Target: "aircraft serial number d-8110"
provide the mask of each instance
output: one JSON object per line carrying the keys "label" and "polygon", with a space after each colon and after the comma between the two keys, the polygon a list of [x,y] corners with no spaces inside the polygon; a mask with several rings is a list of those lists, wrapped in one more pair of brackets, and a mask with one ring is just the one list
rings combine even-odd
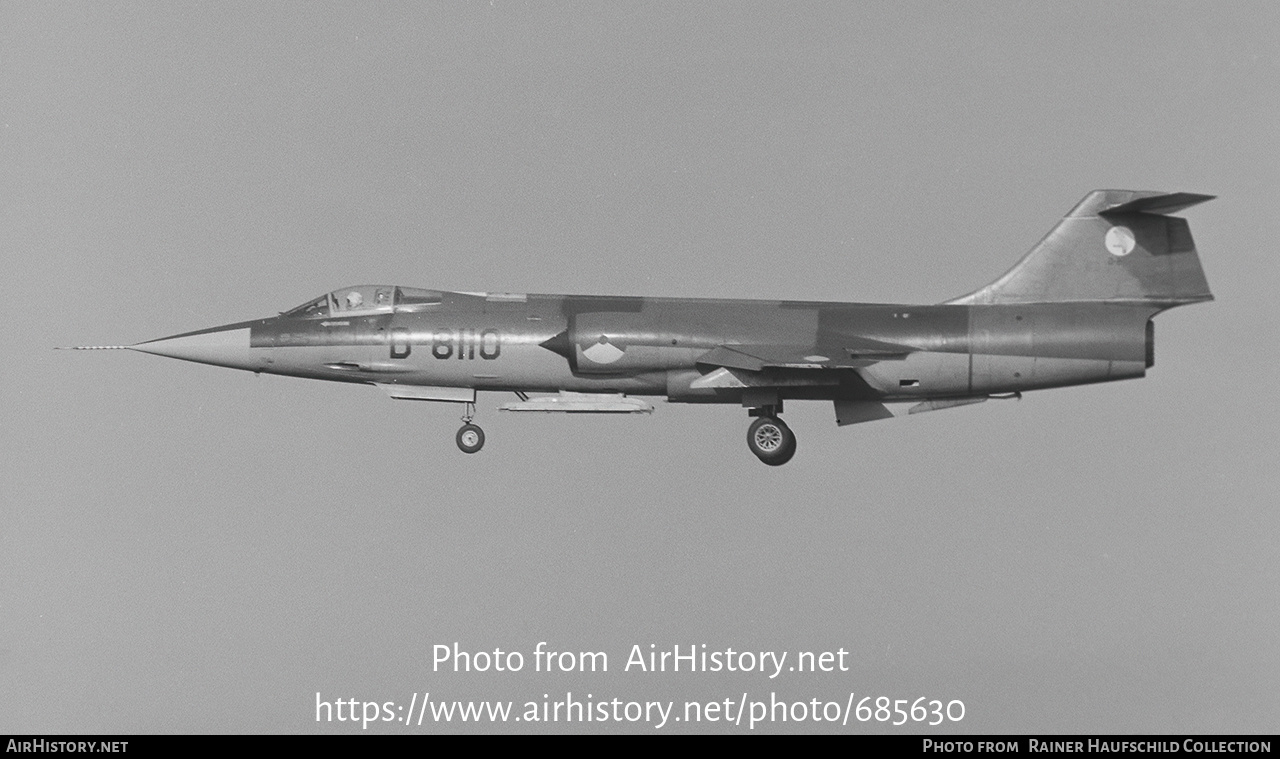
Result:
{"label": "aircraft serial number d-8110", "polygon": [[847,425],[895,416],[894,407],[917,413],[1021,395],[1023,391],[1141,377],[1154,362],[1153,316],[1170,307],[1212,299],[1186,220],[1169,215],[1212,197],[1189,193],[1103,190],[1091,192],[1006,275],[970,294],[936,305],[474,293],[375,284],[340,288],[277,316],[213,327],[128,346],[82,346],[78,349],[120,348],[256,372],[375,385],[396,399],[459,403],[465,410],[456,443],[467,454],[481,450],[485,435],[472,421],[478,391],[515,393],[519,400],[500,406],[505,412],[648,413],[654,409],[643,397],[660,396],[673,403],[723,403],[744,407],[754,419],[746,435],[749,449],[766,464],[783,465],[796,451],[796,437],[781,418],[785,400],[823,400],[833,403],[837,425]]}

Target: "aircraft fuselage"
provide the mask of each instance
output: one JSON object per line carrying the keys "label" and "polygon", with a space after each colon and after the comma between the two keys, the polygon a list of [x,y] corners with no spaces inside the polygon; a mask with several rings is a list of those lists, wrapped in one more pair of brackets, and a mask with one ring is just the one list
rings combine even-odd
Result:
{"label": "aircraft fuselage", "polygon": [[[439,293],[437,304],[401,310],[308,316],[284,315],[219,327],[141,344],[138,349],[167,355],[166,348],[220,333],[235,333],[239,339],[193,360],[259,372],[345,382],[471,388],[482,391],[617,393],[664,397],[673,402],[740,403],[750,387],[776,388],[780,398],[900,401],[990,395],[1143,376],[1152,356],[1149,320],[1159,309],[1147,304],[907,305],[772,301]],[[718,346],[785,346],[811,347],[789,365],[742,372],[745,386],[698,387],[708,367],[699,361]],[[916,352],[863,366],[827,367],[849,337],[909,346]]]}
{"label": "aircraft fuselage", "polygon": [[648,413],[653,406],[635,396],[661,396],[674,403],[739,403],[756,419],[748,430],[748,446],[766,465],[783,465],[795,454],[795,436],[779,417],[786,399],[833,401],[837,424],[848,425],[895,416],[886,404],[910,402],[909,413],[949,408],[1031,390],[1142,377],[1154,360],[1153,316],[1168,308],[1212,299],[1187,221],[1171,214],[1211,198],[1203,194],[1099,189],[1088,194],[1011,270],[984,288],[939,305],[919,305],[445,292],[390,285],[360,285],[334,291],[279,315],[118,347],[255,372],[376,385],[394,398],[466,404],[456,443],[467,454],[481,450],[485,435],[471,420],[478,391],[510,391],[521,399],[500,410],[578,413]]}

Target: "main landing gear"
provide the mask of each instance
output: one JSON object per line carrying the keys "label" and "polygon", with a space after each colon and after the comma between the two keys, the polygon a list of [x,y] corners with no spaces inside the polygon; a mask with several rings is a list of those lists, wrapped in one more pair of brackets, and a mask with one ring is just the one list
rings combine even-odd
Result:
{"label": "main landing gear", "polygon": [[779,412],[770,406],[757,410],[753,410],[752,414],[759,417],[749,426],[747,437],[748,448],[764,463],[771,466],[780,466],[791,460],[796,451],[796,437],[787,425],[775,415]]}
{"label": "main landing gear", "polygon": [[484,431],[477,425],[471,423],[475,413],[474,403],[465,403],[464,414],[462,418],[464,424],[458,431],[456,435],[456,443],[461,451],[468,454],[476,453],[482,449],[485,441]]}

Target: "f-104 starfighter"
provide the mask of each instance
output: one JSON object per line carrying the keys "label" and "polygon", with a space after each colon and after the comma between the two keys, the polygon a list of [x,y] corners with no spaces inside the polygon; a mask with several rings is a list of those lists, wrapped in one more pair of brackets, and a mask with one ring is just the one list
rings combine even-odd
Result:
{"label": "f-104 starfighter", "polygon": [[473,420],[478,392],[515,394],[501,411],[638,414],[654,410],[647,398],[660,397],[671,403],[717,403],[743,407],[753,419],[747,433],[748,449],[764,463],[777,466],[792,459],[797,438],[781,418],[785,402],[809,400],[832,402],[837,425],[849,425],[893,416],[963,406],[1034,390],[1141,377],[1154,363],[1153,316],[1168,308],[1212,299],[1186,220],[1170,215],[1213,197],[1180,192],[1101,190],[1090,192],[1005,275],[973,293],[934,305],[453,292],[396,285],[360,285],[336,289],[276,316],[217,326],[126,346],[81,346],[77,349],[119,348],[255,372],[377,386],[394,399],[460,404],[464,422],[455,439],[465,453],[480,452],[486,437]]}

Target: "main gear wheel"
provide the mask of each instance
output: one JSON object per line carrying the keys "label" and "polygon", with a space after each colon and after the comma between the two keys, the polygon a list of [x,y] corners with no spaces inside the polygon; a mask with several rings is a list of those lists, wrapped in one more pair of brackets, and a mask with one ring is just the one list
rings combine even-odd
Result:
{"label": "main gear wheel", "polygon": [[796,448],[796,437],[787,425],[779,418],[768,416],[759,417],[750,425],[747,436],[748,447],[761,461],[770,466],[779,466],[788,462],[794,455]]}

